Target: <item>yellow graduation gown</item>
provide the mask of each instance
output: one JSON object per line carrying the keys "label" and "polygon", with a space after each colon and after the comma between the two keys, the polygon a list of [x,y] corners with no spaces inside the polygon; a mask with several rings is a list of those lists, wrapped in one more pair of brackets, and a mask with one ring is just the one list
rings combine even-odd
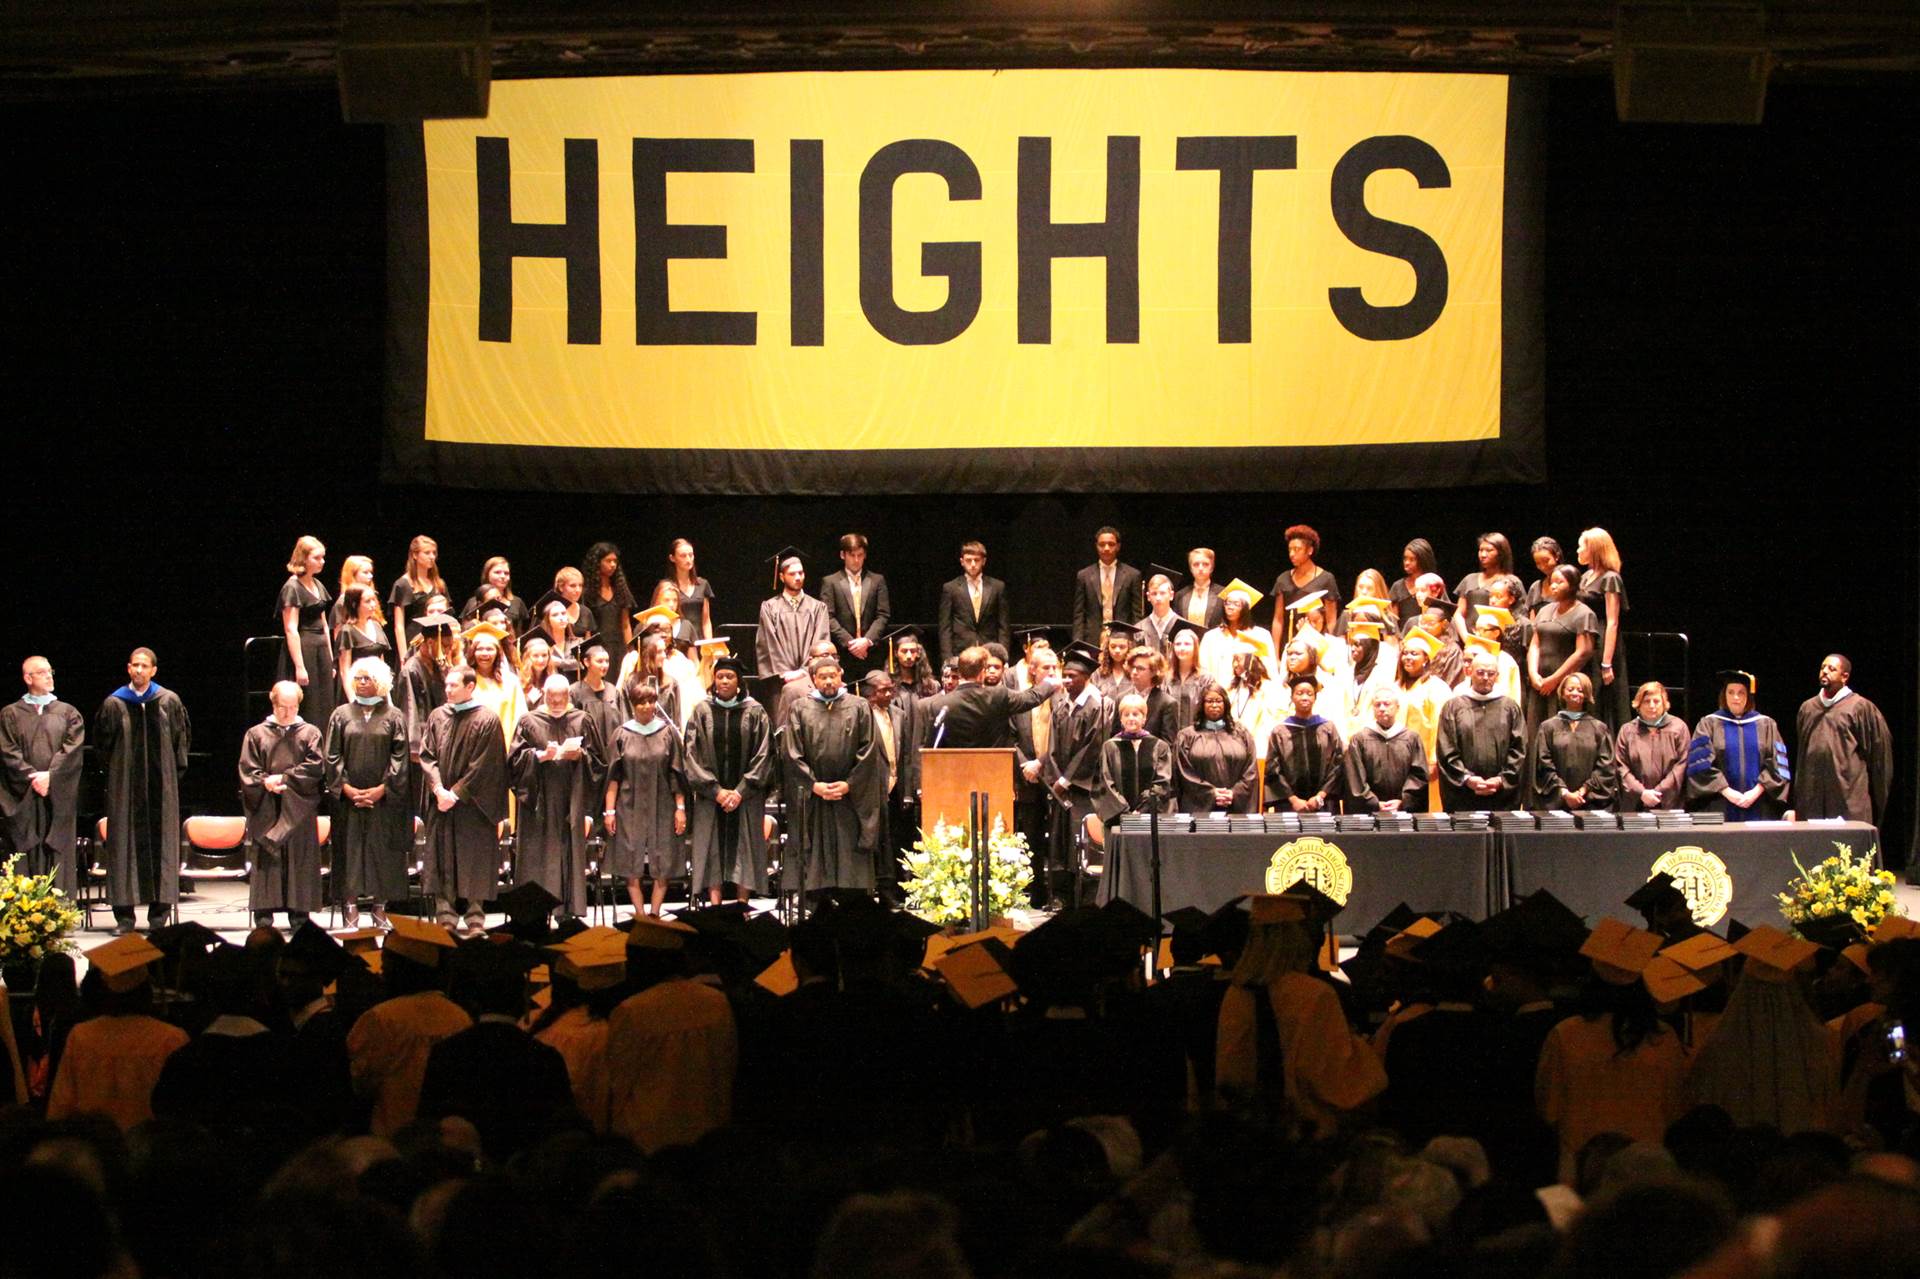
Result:
{"label": "yellow graduation gown", "polygon": [[598,1133],[606,1133],[609,1121],[607,1062],[608,1020],[590,1017],[587,1007],[578,1006],[568,1010],[534,1037],[558,1051],[566,1063],[576,1104]]}
{"label": "yellow graduation gown", "polygon": [[73,1026],[52,1084],[47,1113],[49,1119],[61,1119],[79,1113],[104,1113],[124,1131],[152,1117],[151,1096],[167,1057],[189,1042],[187,1034],[177,1027],[143,1014],[100,1016]]}
{"label": "yellow graduation gown", "polygon": [[1554,1027],[1544,1043],[1536,1074],[1536,1105],[1541,1116],[1559,1134],[1561,1179],[1571,1185],[1577,1154],[1588,1140],[1603,1132],[1618,1132],[1634,1140],[1660,1143],[1667,1128],[1685,1109],[1683,1088],[1690,1061],[1677,1036],[1663,1026],[1632,1050],[1623,1054],[1614,1042],[1609,1017],[1570,1017]]}
{"label": "yellow graduation gown", "polygon": [[388,1137],[415,1118],[430,1049],[434,1044],[469,1027],[473,1021],[463,1009],[438,991],[427,991],[386,1000],[361,1015],[349,1033],[347,1045],[355,1091],[375,1098],[370,1128],[374,1136]]}
{"label": "yellow graduation gown", "polygon": [[[1337,994],[1323,982],[1302,973],[1287,973],[1267,988],[1280,1041],[1286,1095],[1319,1136],[1331,1135],[1341,1112],[1353,1110],[1384,1091],[1388,1082],[1384,1069],[1368,1042],[1348,1028]],[[1229,988],[1222,1001],[1217,1034],[1216,1081],[1222,1090],[1252,1091],[1257,1081],[1255,991],[1236,985]]]}
{"label": "yellow graduation gown", "polygon": [[606,1052],[611,1133],[631,1139],[646,1152],[688,1143],[729,1122],[737,1058],[737,1035],[731,1007],[719,990],[687,980],[666,980],[623,1001],[610,1016]]}

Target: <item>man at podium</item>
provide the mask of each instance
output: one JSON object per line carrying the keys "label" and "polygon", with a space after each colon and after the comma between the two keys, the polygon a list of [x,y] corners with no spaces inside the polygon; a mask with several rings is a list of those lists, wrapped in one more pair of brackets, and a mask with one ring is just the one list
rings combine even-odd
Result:
{"label": "man at podium", "polygon": [[1022,690],[1011,690],[1002,685],[987,685],[979,682],[990,655],[984,646],[973,646],[963,650],[955,662],[960,684],[950,693],[934,698],[926,711],[926,746],[937,748],[984,748],[1010,744],[1010,717],[1039,705],[1060,685],[1053,679]]}

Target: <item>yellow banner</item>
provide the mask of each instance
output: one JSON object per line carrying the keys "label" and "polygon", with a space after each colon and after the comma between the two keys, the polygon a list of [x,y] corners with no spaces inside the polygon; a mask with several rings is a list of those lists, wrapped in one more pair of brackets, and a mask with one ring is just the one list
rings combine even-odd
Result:
{"label": "yellow banner", "polygon": [[1502,76],[1198,70],[849,71],[496,82],[488,119],[424,125],[428,252],[425,437],[430,442],[613,449],[892,450],[1400,445],[1493,440],[1501,434],[1503,209],[1509,84]]}

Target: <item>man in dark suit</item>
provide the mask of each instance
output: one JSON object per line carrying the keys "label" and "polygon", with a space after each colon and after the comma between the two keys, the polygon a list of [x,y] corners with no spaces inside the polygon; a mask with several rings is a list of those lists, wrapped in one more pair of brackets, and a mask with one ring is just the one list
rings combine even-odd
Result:
{"label": "man in dark suit", "polygon": [[988,685],[981,681],[990,653],[982,646],[974,646],[962,651],[955,663],[961,683],[941,700],[928,724],[928,745],[938,744],[942,748],[976,748],[1013,745],[1012,716],[1035,707],[1050,696],[1058,684],[1049,682],[1023,690],[1010,690],[1002,684]]}
{"label": "man in dark suit", "polygon": [[855,682],[881,665],[879,651],[891,617],[888,589],[884,576],[865,570],[869,542],[864,534],[850,533],[839,538],[839,554],[845,569],[824,578],[819,594],[828,611],[830,635],[843,662],[848,683]]}
{"label": "man in dark suit", "polygon": [[861,690],[872,708],[875,728],[875,749],[887,778],[885,825],[876,864],[876,883],[879,895],[893,905],[899,901],[897,858],[901,850],[912,846],[916,837],[920,772],[919,759],[920,743],[912,733],[913,718],[896,698],[896,680],[885,670],[874,670],[864,677]]}
{"label": "man in dark suit", "polygon": [[1113,621],[1132,623],[1139,621],[1144,611],[1141,573],[1136,568],[1119,562],[1120,536],[1115,528],[1107,526],[1098,530],[1095,542],[1097,561],[1080,571],[1077,577],[1073,609],[1073,640],[1098,646],[1104,624]]}
{"label": "man in dark suit", "polygon": [[544,1138],[555,1127],[577,1117],[567,1065],[557,1050],[535,1039],[518,1025],[526,1007],[527,952],[517,946],[478,945],[459,948],[451,975],[456,992],[476,1018],[475,1024],[431,1046],[420,1090],[418,1115],[424,1119],[458,1115],[475,1123],[487,1159],[499,1164]]}
{"label": "man in dark suit", "polygon": [[1175,593],[1172,610],[1206,631],[1224,623],[1224,608],[1220,601],[1220,589],[1212,580],[1216,559],[1211,548],[1197,547],[1188,553],[1189,583]]}
{"label": "man in dark suit", "polygon": [[1005,649],[1010,643],[1009,615],[1004,584],[1000,580],[985,576],[983,571],[987,556],[984,545],[976,540],[963,543],[960,555],[963,574],[943,584],[938,611],[941,661],[950,661],[967,648],[996,641]]}

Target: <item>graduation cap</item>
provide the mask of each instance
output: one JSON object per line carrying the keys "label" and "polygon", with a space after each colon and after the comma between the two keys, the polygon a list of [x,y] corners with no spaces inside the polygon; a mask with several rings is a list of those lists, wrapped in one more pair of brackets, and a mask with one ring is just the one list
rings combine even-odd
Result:
{"label": "graduation cap", "polygon": [[1384,629],[1382,623],[1359,620],[1348,620],[1346,633],[1349,639],[1357,638],[1371,640],[1377,642],[1381,640]]}
{"label": "graduation cap", "polygon": [[384,930],[378,927],[371,926],[363,928],[331,935],[349,954],[359,956],[364,959],[370,955],[378,956],[380,941],[386,934]]}
{"label": "graduation cap", "polygon": [[1425,631],[1417,627],[1408,632],[1402,639],[1402,648],[1421,651],[1431,660],[1442,648],[1442,643]]}
{"label": "graduation cap", "polygon": [[1067,646],[1061,657],[1063,668],[1076,669],[1088,674],[1094,673],[1099,668],[1099,655],[1089,644],[1077,641]]}
{"label": "graduation cap", "polygon": [[384,948],[398,956],[431,967],[438,967],[444,957],[456,947],[455,940],[446,928],[414,917],[395,914],[389,917],[394,929],[385,939]]}
{"label": "graduation cap", "polygon": [[1013,951],[997,938],[987,937],[969,945],[948,951],[935,962],[934,969],[956,1000],[969,1010],[974,1010],[1019,994],[1020,986],[1012,974]]}
{"label": "graduation cap", "polygon": [[1648,917],[1663,909],[1685,904],[1685,895],[1677,886],[1673,876],[1665,872],[1658,872],[1622,903]]}
{"label": "graduation cap", "polygon": [[543,942],[549,934],[551,912],[563,903],[536,880],[517,885],[493,903],[507,918],[506,922],[489,931],[493,934],[533,943]]}
{"label": "graduation cap", "polygon": [[678,920],[639,915],[632,919],[626,933],[625,948],[644,950],[653,949],[682,950],[697,931],[691,926]]}
{"label": "graduation cap", "polygon": [[1477,634],[1472,634],[1466,637],[1466,643],[1469,647],[1491,655],[1497,655],[1501,650],[1501,646],[1498,640]]}
{"label": "graduation cap", "polygon": [[610,943],[603,941],[566,952],[553,961],[552,970],[556,976],[572,982],[584,991],[600,991],[618,986],[625,978],[625,939],[622,935],[617,942]]}
{"label": "graduation cap", "polygon": [[1196,907],[1186,906],[1165,914],[1162,917],[1171,925],[1176,935],[1200,935],[1206,928],[1210,915]]}
{"label": "graduation cap", "polygon": [[508,633],[506,629],[498,624],[488,621],[479,621],[466,628],[462,634],[464,639],[470,642],[482,637],[491,638],[497,642],[505,639]]}
{"label": "graduation cap", "polygon": [[1237,577],[1219,592],[1222,598],[1237,593],[1243,597],[1246,607],[1250,609],[1255,606],[1264,598],[1263,594]]}
{"label": "graduation cap", "polygon": [[137,934],[129,934],[84,952],[91,967],[100,973],[109,990],[118,993],[130,993],[148,980],[150,964],[165,957],[162,951]]}
{"label": "graduation cap", "polygon": [[1801,937],[1797,937],[1763,924],[1750,930],[1732,947],[1749,958],[1745,973],[1763,981],[1782,983],[1791,980],[1793,970],[1813,957],[1821,948],[1818,944]]}
{"label": "graduation cap", "polygon": [[1497,962],[1507,962],[1527,966],[1537,962],[1563,960],[1578,954],[1590,934],[1582,918],[1546,890],[1541,888],[1485,921],[1484,929],[1492,958]]}
{"label": "graduation cap", "polygon": [[658,625],[670,631],[678,624],[680,616],[679,612],[668,605],[657,605],[635,613],[634,620],[636,633],[642,632],[651,626]]}
{"label": "graduation cap", "polygon": [[1710,932],[1703,931],[1662,949],[1656,962],[1675,964],[1695,977],[1703,989],[1719,976],[1721,965],[1740,954],[1735,948]]}
{"label": "graduation cap", "polygon": [[286,952],[286,960],[326,984],[334,982],[347,967],[355,962],[344,946],[324,929],[310,920],[293,930]]}
{"label": "graduation cap", "polygon": [[499,943],[484,939],[475,939],[456,946],[446,960],[447,970],[451,976],[482,981],[524,979],[540,964],[540,954],[533,946],[511,941]]}
{"label": "graduation cap", "polygon": [[1015,630],[1013,634],[1022,651],[1027,652],[1037,645],[1044,645],[1052,649],[1054,628],[1043,626],[1036,626]]}
{"label": "graduation cap", "polygon": [[1661,948],[1662,939],[1656,934],[1635,928],[1617,919],[1606,917],[1599,921],[1578,953],[1592,961],[1595,974],[1611,985],[1629,985],[1640,979],[1648,964]]}
{"label": "graduation cap", "polygon": [[1156,943],[1162,932],[1161,923],[1124,898],[1115,897],[1099,908],[1103,921],[1117,937],[1135,945],[1136,950]]}
{"label": "graduation cap", "polygon": [[1303,614],[1319,607],[1327,592],[1323,589],[1311,592],[1296,599],[1287,607],[1289,611]]}
{"label": "graduation cap", "polygon": [[1116,619],[1105,624],[1105,629],[1109,636],[1116,634],[1122,634],[1131,637],[1137,645],[1140,640],[1141,628],[1136,624],[1123,621]]}
{"label": "graduation cap", "polygon": [[1445,926],[1441,921],[1430,916],[1419,916],[1407,923],[1383,944],[1385,953],[1391,957],[1407,960],[1416,960],[1419,944],[1438,934]]}
{"label": "graduation cap", "polygon": [[188,953],[203,954],[222,941],[218,934],[200,922],[188,920],[151,931],[147,941],[167,958],[177,958]]}
{"label": "graduation cap", "polygon": [[1873,945],[1879,945],[1892,941],[1912,937],[1920,937],[1920,922],[1904,916],[1889,914],[1883,917],[1872,933],[1870,940]]}
{"label": "graduation cap", "polygon": [[1717,671],[1716,679],[1721,689],[1733,684],[1740,684],[1746,688],[1750,695],[1757,692],[1757,682],[1751,673],[1741,670],[1730,670]]}
{"label": "graduation cap", "polygon": [[723,670],[731,670],[743,681],[749,678],[751,673],[743,659],[731,653],[727,653],[714,661],[711,668],[716,672]]}
{"label": "graduation cap", "polygon": [[783,588],[782,571],[786,562],[790,559],[799,559],[804,566],[811,557],[809,553],[797,547],[789,545],[781,548],[769,558],[773,571],[775,591]]}
{"label": "graduation cap", "polygon": [[1392,605],[1390,600],[1370,595],[1361,595],[1353,598],[1347,605],[1348,611],[1354,611],[1363,608],[1370,608],[1376,610],[1383,616]]}
{"label": "graduation cap", "polygon": [[1476,624],[1481,620],[1492,620],[1504,630],[1512,627],[1515,621],[1513,613],[1505,607],[1488,604],[1478,605],[1475,611]]}
{"label": "graduation cap", "polygon": [[797,971],[793,963],[791,950],[783,948],[777,957],[755,977],[755,984],[777,997],[789,994],[798,988],[799,981]]}
{"label": "graduation cap", "polygon": [[419,630],[432,631],[446,629],[458,629],[460,624],[458,619],[450,613],[430,613],[411,620],[409,624]]}
{"label": "graduation cap", "polygon": [[1697,974],[1665,955],[1656,955],[1648,963],[1641,976],[1644,985],[1657,1004],[1671,1004],[1707,988],[1708,983]]}
{"label": "graduation cap", "polygon": [[1165,576],[1174,590],[1178,590],[1182,582],[1186,580],[1186,574],[1184,570],[1173,568],[1150,560],[1146,580],[1149,584],[1156,575]]}
{"label": "graduation cap", "polygon": [[1414,948],[1414,957],[1430,967],[1442,968],[1456,974],[1479,969],[1490,959],[1491,949],[1485,926],[1468,919],[1459,919],[1448,923],[1435,934],[1419,942]]}
{"label": "graduation cap", "polygon": [[1179,617],[1167,632],[1169,646],[1177,636],[1184,632],[1192,634],[1197,642],[1205,636],[1205,629],[1184,617]]}

